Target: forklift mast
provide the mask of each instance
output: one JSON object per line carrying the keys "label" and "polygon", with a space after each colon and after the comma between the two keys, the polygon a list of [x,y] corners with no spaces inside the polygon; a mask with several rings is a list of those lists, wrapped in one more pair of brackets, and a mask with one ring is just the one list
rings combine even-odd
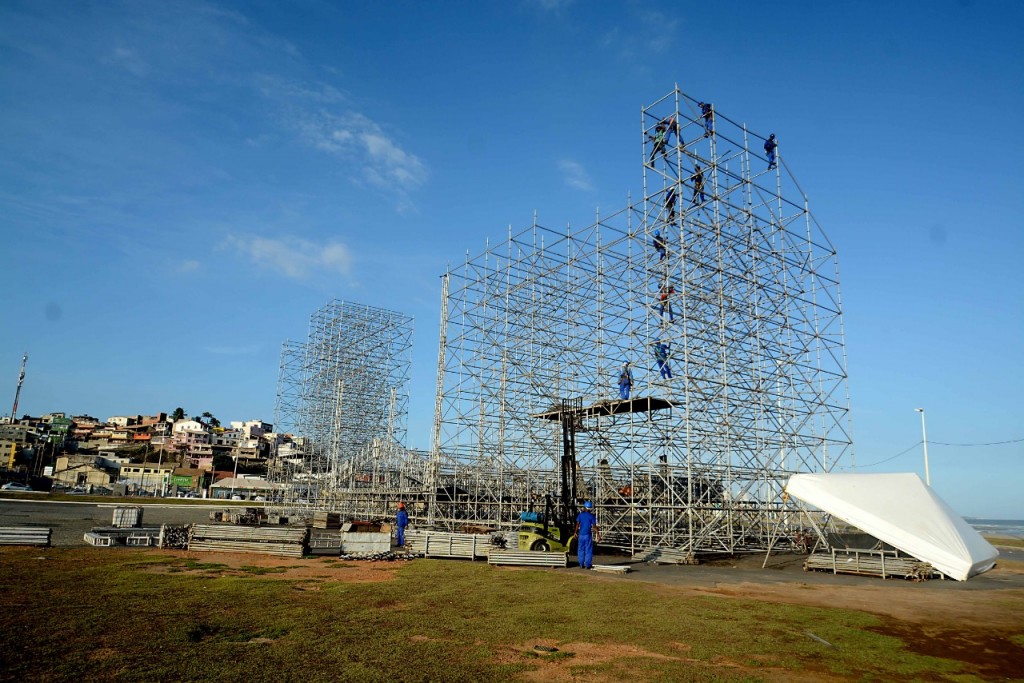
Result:
{"label": "forklift mast", "polygon": [[577,468],[575,436],[582,412],[582,397],[575,398],[562,398],[561,403],[560,417],[563,446],[563,453],[561,461],[561,477],[560,514],[564,524],[569,525],[574,524],[577,514]]}

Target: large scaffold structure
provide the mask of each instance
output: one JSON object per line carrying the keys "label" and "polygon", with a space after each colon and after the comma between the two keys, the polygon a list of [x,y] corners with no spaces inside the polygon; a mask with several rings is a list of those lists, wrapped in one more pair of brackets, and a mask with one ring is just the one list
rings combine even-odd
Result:
{"label": "large scaffold structure", "polygon": [[279,487],[278,497],[282,508],[293,514],[321,510],[342,510],[354,514],[382,516],[395,491],[421,487],[423,475],[415,476],[415,468],[425,468],[426,458],[404,451],[409,397],[407,387],[411,362],[413,320],[408,315],[380,308],[335,300],[311,314],[306,342],[285,341],[282,348],[275,413],[277,432],[294,434],[294,441],[274,461],[267,474]]}
{"label": "large scaffold structure", "polygon": [[[448,271],[443,278],[442,319],[433,443],[424,483],[428,522],[451,528],[471,522],[514,528],[520,513],[558,490],[564,421],[573,421],[578,459],[576,490],[595,502],[605,542],[634,551],[655,545],[699,552],[763,550],[786,538],[799,517],[782,490],[790,473],[826,472],[853,462],[837,252],[809,210],[807,199],[782,159],[771,165],[762,149],[766,138],[677,89],[641,110],[643,199],[584,228],[551,229],[537,221]],[[616,384],[626,361],[633,378],[628,399]],[[579,406],[566,416],[564,398]]]}

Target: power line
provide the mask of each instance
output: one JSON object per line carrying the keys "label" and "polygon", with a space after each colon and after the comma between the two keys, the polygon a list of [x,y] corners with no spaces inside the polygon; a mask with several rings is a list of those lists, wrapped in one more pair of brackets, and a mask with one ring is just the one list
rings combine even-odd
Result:
{"label": "power line", "polygon": [[1024,438],[1019,438],[1010,440],[982,443],[951,443],[934,441],[928,442],[939,445],[962,447],[987,446],[1024,442]]}
{"label": "power line", "polygon": [[919,441],[914,444],[903,451],[895,455],[877,462],[872,463],[865,465],[859,465],[858,468],[864,468],[871,467],[882,464],[886,463],[899,457],[916,448],[922,444],[922,441]]}
{"label": "power line", "polygon": [[[994,442],[976,443],[953,443],[934,441],[930,441],[931,444],[938,445],[961,447],[990,446],[1024,442],[1024,438],[1014,439]],[[923,441],[918,441],[913,445],[893,456],[876,462],[865,465],[858,465],[858,468],[867,468],[886,463],[903,455],[921,445]]]}

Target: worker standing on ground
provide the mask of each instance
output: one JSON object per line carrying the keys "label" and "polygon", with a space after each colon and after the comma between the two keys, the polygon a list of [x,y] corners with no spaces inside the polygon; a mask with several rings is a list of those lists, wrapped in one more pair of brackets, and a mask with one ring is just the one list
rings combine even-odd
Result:
{"label": "worker standing on ground", "polygon": [[596,523],[596,516],[592,513],[593,504],[588,499],[584,504],[584,510],[579,513],[576,520],[575,533],[577,540],[578,563],[582,569],[593,569],[593,545],[595,541],[600,542],[598,527]]}
{"label": "worker standing on ground", "polygon": [[664,122],[659,122],[656,127],[654,135],[648,135],[648,139],[654,143],[652,149],[649,159],[649,163],[653,164],[654,158],[659,151],[667,162],[667,155],[666,146],[667,142],[665,126]]}
{"label": "worker standing on ground", "polygon": [[633,378],[628,360],[623,362],[618,382],[620,397],[623,401],[629,399],[631,388],[633,384]]}
{"label": "worker standing on ground", "polygon": [[699,102],[698,105],[701,110],[701,114],[704,119],[705,124],[705,137],[708,137],[714,133],[713,127],[714,115],[713,106],[711,103]]}
{"label": "worker standing on ground", "polygon": [[699,164],[695,164],[694,174],[689,178],[693,181],[694,187],[693,192],[693,196],[690,207],[697,203],[698,195],[701,203],[705,203],[706,199],[704,191],[704,176],[702,168]]}
{"label": "worker standing on ground", "polygon": [[659,256],[659,261],[663,261],[667,255],[667,246],[664,237],[661,235],[660,230],[655,230],[653,240],[653,246]]}
{"label": "worker standing on ground", "polygon": [[769,163],[768,170],[776,168],[776,151],[777,145],[775,133],[772,133],[769,138],[764,144],[764,149],[767,155],[767,159]]}
{"label": "worker standing on ground", "polygon": [[396,524],[397,530],[396,534],[397,538],[397,547],[405,547],[405,530],[409,523],[409,519],[403,502],[399,502],[398,507],[398,511],[396,517]]}
{"label": "worker standing on ground", "polygon": [[662,340],[653,344],[653,352],[660,371],[660,376],[664,379],[672,379],[672,374],[668,363],[669,353],[669,345]]}

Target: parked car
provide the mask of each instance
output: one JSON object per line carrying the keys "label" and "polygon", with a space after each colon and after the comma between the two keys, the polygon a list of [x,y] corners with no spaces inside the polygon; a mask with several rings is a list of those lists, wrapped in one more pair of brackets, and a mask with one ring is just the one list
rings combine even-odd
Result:
{"label": "parked car", "polygon": [[33,491],[32,487],[27,485],[15,482],[9,482],[4,484],[0,489],[10,491]]}

